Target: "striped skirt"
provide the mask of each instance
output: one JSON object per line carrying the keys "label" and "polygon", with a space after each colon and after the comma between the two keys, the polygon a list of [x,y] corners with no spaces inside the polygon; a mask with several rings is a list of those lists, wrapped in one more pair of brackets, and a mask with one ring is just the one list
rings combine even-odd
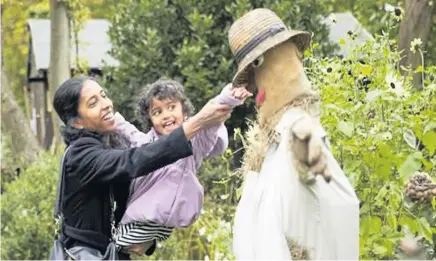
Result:
{"label": "striped skirt", "polygon": [[132,223],[122,224],[119,226],[118,233],[116,239],[116,244],[122,247],[129,246],[135,244],[140,244],[145,242],[154,241],[164,241],[168,239],[172,232],[173,228],[168,227],[160,225],[153,222],[141,223],[143,222],[134,222]]}

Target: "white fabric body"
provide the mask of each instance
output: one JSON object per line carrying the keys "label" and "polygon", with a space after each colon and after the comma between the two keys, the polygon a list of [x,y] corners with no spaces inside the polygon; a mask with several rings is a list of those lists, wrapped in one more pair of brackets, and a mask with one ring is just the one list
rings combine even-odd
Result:
{"label": "white fabric body", "polygon": [[[317,176],[315,184],[311,185],[303,184],[300,180],[291,159],[292,153],[289,148],[291,126],[306,113],[294,107],[285,113],[276,128],[281,135],[280,144],[275,144],[270,147],[265,157],[260,173],[250,171],[245,178],[242,195],[235,214],[233,237],[233,250],[237,260],[293,260],[287,243],[292,241],[308,249],[311,260],[358,260],[359,254],[359,201],[352,186],[326,145],[324,149],[328,166],[333,174],[330,183],[326,183],[322,176]],[[316,133],[324,138],[325,134],[318,120],[314,120],[318,129]]]}

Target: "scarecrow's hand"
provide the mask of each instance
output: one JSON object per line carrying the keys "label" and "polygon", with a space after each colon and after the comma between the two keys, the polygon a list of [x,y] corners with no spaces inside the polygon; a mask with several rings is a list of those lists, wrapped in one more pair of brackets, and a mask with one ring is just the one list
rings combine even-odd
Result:
{"label": "scarecrow's hand", "polygon": [[325,154],[323,150],[324,144],[323,137],[316,133],[316,126],[311,117],[310,116],[306,116],[294,124],[291,129],[291,138],[290,145],[293,156],[293,160],[301,178],[307,183],[313,183],[315,180],[315,175],[322,175],[327,182],[329,182],[331,178],[331,174],[328,168]]}

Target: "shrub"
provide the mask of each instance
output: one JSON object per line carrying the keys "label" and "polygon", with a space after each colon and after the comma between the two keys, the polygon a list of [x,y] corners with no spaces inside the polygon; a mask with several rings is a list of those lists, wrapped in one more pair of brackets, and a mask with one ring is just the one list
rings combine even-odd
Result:
{"label": "shrub", "polygon": [[6,184],[6,192],[2,194],[1,203],[1,216],[2,220],[1,224],[2,244],[1,259],[6,260],[16,259],[23,260],[35,259],[38,260],[43,260],[48,258],[54,238],[55,228],[53,218],[53,209],[57,183],[59,174],[58,169],[60,160],[59,155],[52,155],[46,152],[42,157],[41,161],[36,162],[30,166],[16,179],[10,183]]}
{"label": "shrub", "polygon": [[[335,156],[353,184],[361,201],[360,216],[360,251],[362,259],[396,259],[398,240],[404,238],[406,228],[421,241],[429,246],[433,246],[436,232],[436,202],[422,206],[411,204],[405,199],[404,186],[410,175],[417,171],[426,171],[434,178],[436,174],[436,159],[435,155],[436,145],[436,87],[435,80],[436,67],[421,67],[416,70],[426,75],[422,93],[413,89],[410,76],[403,77],[399,73],[399,62],[400,54],[394,47],[396,42],[382,35],[375,41],[356,47],[352,55],[345,60],[337,58],[320,60],[311,58],[308,51],[310,65],[308,69],[313,85],[320,90],[322,99],[322,123],[328,133]],[[353,41],[350,39],[344,39],[340,41]]]}
{"label": "shrub", "polygon": [[21,171],[19,160],[13,157],[13,154],[11,149],[10,138],[6,135],[1,135],[1,141],[2,139],[1,146],[1,182],[0,193],[3,193],[5,189],[5,184],[9,183],[15,179],[19,174]]}
{"label": "shrub", "polygon": [[168,240],[159,244],[154,255],[148,258],[144,257],[134,257],[144,259],[159,260],[233,260],[232,247],[232,224],[233,214],[235,210],[233,206],[226,204],[218,203],[214,200],[207,198],[201,217],[191,227],[183,229],[176,229]]}

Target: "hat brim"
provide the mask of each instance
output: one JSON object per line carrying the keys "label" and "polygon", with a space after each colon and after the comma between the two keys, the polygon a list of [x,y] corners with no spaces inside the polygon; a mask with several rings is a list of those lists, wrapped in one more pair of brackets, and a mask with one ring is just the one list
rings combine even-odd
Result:
{"label": "hat brim", "polygon": [[[251,63],[270,49],[280,44],[289,40],[293,41],[297,46],[298,49],[302,52],[308,48],[310,44],[312,38],[311,33],[306,31],[290,30],[286,30],[268,38],[257,46],[242,59],[238,66],[238,70],[233,78],[232,82],[234,87],[246,85],[249,81],[249,70],[247,70]],[[248,91],[254,91],[253,89]]]}

